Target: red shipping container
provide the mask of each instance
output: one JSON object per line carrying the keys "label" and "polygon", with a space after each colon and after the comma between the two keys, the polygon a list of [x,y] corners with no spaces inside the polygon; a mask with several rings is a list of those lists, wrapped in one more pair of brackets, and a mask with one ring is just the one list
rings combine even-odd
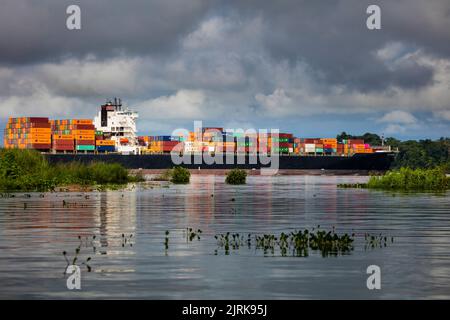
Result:
{"label": "red shipping container", "polygon": [[77,140],[76,143],[78,145],[95,145],[95,140]]}
{"label": "red shipping container", "polygon": [[56,145],[58,146],[54,146],[53,149],[57,151],[74,151],[74,149],[75,149],[73,145]]}
{"label": "red shipping container", "polygon": [[305,144],[320,144],[321,142],[321,140],[316,138],[305,138],[304,141]]}
{"label": "red shipping container", "polygon": [[35,123],[47,123],[49,122],[49,118],[41,117],[29,117],[31,118],[27,118],[28,122]]}
{"label": "red shipping container", "polygon": [[28,128],[51,128],[51,124],[47,122],[36,122],[34,123],[25,123],[23,127]]}
{"label": "red shipping container", "polygon": [[80,130],[95,130],[95,126],[90,124],[77,124],[73,126],[73,129]]}
{"label": "red shipping container", "polygon": [[348,142],[348,144],[352,145],[355,144],[364,144],[364,140],[362,139],[349,139]]}
{"label": "red shipping container", "polygon": [[177,141],[162,141],[162,145],[163,147],[167,146],[171,146],[172,147],[177,145],[181,142]]}
{"label": "red shipping container", "polygon": [[53,144],[56,145],[75,145],[73,140],[56,140],[58,141],[54,141]]}
{"label": "red shipping container", "polygon": [[279,138],[293,138],[293,134],[289,133],[279,133]]}
{"label": "red shipping container", "polygon": [[223,132],[223,128],[217,127],[204,127],[202,130],[203,132],[210,131],[211,133],[216,131]]}
{"label": "red shipping container", "polygon": [[279,144],[278,142],[278,147],[281,148],[293,148],[293,144],[292,143],[284,142],[280,142]]}
{"label": "red shipping container", "polygon": [[33,144],[30,146],[34,149],[41,150],[47,150],[51,148],[51,144]]}

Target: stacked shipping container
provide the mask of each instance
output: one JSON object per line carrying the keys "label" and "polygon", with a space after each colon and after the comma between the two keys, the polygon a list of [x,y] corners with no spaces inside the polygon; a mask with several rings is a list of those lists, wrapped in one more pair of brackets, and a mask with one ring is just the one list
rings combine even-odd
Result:
{"label": "stacked shipping container", "polygon": [[86,119],[67,119],[65,120],[53,120],[51,121],[54,140],[54,150],[59,151],[95,151],[95,127],[92,123],[92,120]]}
{"label": "stacked shipping container", "polygon": [[147,150],[143,152],[154,153],[169,153],[173,151],[178,152],[183,152],[184,148],[182,140],[182,137],[174,136],[151,136],[140,139],[147,143]]}
{"label": "stacked shipping container", "polygon": [[[154,153],[184,152],[193,153],[203,152],[272,153],[308,155],[351,155],[357,153],[371,153],[375,151],[361,139],[349,139],[338,142],[336,138],[296,138],[290,133],[279,133],[276,138],[273,134],[259,135],[245,135],[241,133],[225,133],[222,128],[213,128],[205,128],[197,132],[190,132],[187,138],[179,136],[146,136],[138,137],[138,144],[143,147],[143,152]],[[51,149],[57,152],[95,151],[102,152],[114,152],[116,148],[116,142],[105,138],[102,131],[96,131],[92,120],[84,119],[50,120],[46,118],[32,117],[28,118],[9,118],[4,134],[4,144],[6,148],[27,148],[47,151]],[[128,139],[122,137],[117,143],[128,144]]]}
{"label": "stacked shipping container", "polygon": [[33,149],[42,150],[49,150],[51,147],[51,130],[49,120],[48,118],[34,117],[23,117],[19,118],[9,118],[8,122],[4,131],[4,144],[5,148]]}

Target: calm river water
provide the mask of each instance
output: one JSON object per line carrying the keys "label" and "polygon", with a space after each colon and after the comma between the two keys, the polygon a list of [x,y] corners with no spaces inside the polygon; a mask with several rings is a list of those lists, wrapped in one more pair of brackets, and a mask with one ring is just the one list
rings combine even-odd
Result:
{"label": "calm river water", "polygon": [[[369,299],[450,298],[450,194],[437,195],[429,194],[402,195],[376,191],[336,188],[337,183],[364,182],[368,177],[334,176],[282,176],[272,177],[250,176],[246,186],[227,186],[223,176],[205,176],[193,175],[189,185],[136,186],[132,190],[82,193],[15,194],[14,198],[0,197],[0,298],[103,298],[194,299],[271,299],[344,298]],[[308,257],[281,256],[278,251],[266,253],[244,246],[226,256],[213,237],[218,233],[235,232],[246,234],[279,233],[318,226],[326,230],[335,226],[337,233],[356,233],[354,249],[350,254],[324,258],[319,253],[311,252]],[[68,259],[73,259],[77,246],[81,249],[76,263],[81,267],[81,290],[67,290],[64,272],[67,264],[62,252],[66,250]],[[373,263],[381,268],[381,290],[368,290],[366,286],[366,268]],[[395,238],[383,248],[366,248],[364,236],[366,232]],[[203,230],[200,240],[186,241],[187,227]],[[166,229],[170,232],[168,250],[164,245]],[[83,264],[89,256],[91,271]]]}

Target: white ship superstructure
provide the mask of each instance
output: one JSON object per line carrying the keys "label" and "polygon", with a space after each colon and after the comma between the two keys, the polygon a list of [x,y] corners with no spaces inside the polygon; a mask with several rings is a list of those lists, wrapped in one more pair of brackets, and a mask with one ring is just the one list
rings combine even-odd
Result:
{"label": "white ship superstructure", "polygon": [[120,99],[115,98],[114,101],[109,101],[105,104],[101,106],[101,109],[98,114],[94,119],[94,124],[97,131],[103,131],[105,137],[109,137],[115,141],[117,152],[124,154],[139,154],[140,149],[138,143],[136,121],[139,117],[138,113],[128,109],[129,108],[122,108],[122,104]]}

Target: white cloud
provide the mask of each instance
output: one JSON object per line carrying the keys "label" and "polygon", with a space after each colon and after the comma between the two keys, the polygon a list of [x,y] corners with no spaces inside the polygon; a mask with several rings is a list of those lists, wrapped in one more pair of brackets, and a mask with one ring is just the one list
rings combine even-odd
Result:
{"label": "white cloud", "polygon": [[387,61],[394,60],[399,57],[404,53],[405,49],[405,45],[399,42],[390,42],[385,45],[385,46],[381,48],[376,51],[376,56],[383,61]]}
{"label": "white cloud", "polygon": [[141,84],[139,81],[140,69],[143,63],[142,59],[136,58],[117,58],[100,61],[92,57],[81,60],[69,59],[60,64],[50,63],[45,63],[34,68],[35,78],[43,82],[57,94],[80,96],[104,96],[116,91],[118,95],[136,93]]}
{"label": "white cloud", "polygon": [[408,127],[404,125],[396,124],[388,124],[384,129],[384,134],[397,136],[397,135],[405,133],[408,129]]}
{"label": "white cloud", "polygon": [[450,110],[439,110],[434,112],[434,116],[438,119],[449,121],[450,121]]}
{"label": "white cloud", "polygon": [[54,96],[44,89],[33,93],[27,96],[9,96],[8,98],[0,100],[0,114],[1,118],[28,116],[35,116],[68,118],[68,117],[88,115],[87,112],[86,103],[79,99]]}
{"label": "white cloud", "polygon": [[411,113],[399,110],[395,110],[390,112],[386,114],[381,118],[377,121],[384,123],[389,123],[404,124],[408,125],[409,124],[413,124],[417,123],[417,120]]}
{"label": "white cloud", "polygon": [[278,88],[273,93],[268,95],[258,94],[255,95],[255,99],[264,107],[266,111],[270,113],[275,115],[280,114],[284,115],[288,109],[290,109],[292,103],[292,99],[286,95],[285,90]]}
{"label": "white cloud", "polygon": [[208,110],[206,108],[206,97],[202,91],[188,90],[178,90],[174,95],[163,96],[145,101],[139,104],[139,109],[144,116],[153,119],[186,119],[201,120],[208,114]]}

